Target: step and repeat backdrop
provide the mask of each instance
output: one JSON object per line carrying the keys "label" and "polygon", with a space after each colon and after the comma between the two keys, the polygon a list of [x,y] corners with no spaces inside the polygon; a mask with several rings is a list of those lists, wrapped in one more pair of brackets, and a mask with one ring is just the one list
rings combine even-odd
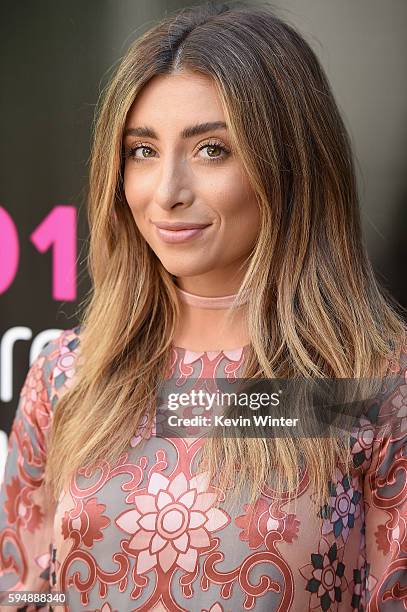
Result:
{"label": "step and repeat backdrop", "polygon": [[[86,267],[87,228],[86,221],[86,191],[92,120],[99,94],[131,41],[167,12],[198,3],[131,0],[44,1],[5,0],[0,4],[0,60],[2,79],[0,101],[0,483],[3,476],[8,437],[28,368],[48,340],[77,324],[77,307],[90,287]],[[369,252],[379,278],[401,304],[407,305],[405,278],[407,208],[406,157],[407,140],[406,119],[407,84],[405,24],[407,16],[407,4],[402,0],[380,3],[363,0],[356,4],[349,0],[326,3],[322,0],[282,0],[273,4],[279,14],[298,27],[318,54],[327,72],[353,142],[357,164],[363,222]]]}

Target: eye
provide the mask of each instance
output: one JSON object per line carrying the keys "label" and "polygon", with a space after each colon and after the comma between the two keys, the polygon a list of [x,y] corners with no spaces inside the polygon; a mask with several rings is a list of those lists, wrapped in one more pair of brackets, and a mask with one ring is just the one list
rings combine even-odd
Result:
{"label": "eye", "polygon": [[[154,150],[148,145],[143,143],[137,143],[137,144],[129,149],[125,156],[126,158],[130,158],[135,161],[138,162],[145,160],[143,159],[148,159],[152,155],[144,155],[144,151],[150,152]],[[141,152],[141,155],[137,156],[137,153],[140,148]]]}
{"label": "eye", "polygon": [[[203,157],[204,161],[210,163],[223,161],[227,157],[230,152],[221,142],[217,141],[212,141],[204,144],[200,146],[198,150],[201,151],[207,148],[208,157]],[[216,154],[217,151],[221,151],[223,155]]]}

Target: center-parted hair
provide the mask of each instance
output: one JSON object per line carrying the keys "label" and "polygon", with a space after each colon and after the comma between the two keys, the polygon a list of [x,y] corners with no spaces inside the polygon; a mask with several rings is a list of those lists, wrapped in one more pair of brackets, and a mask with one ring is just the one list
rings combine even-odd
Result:
{"label": "center-parted hair", "polygon": [[[249,291],[248,324],[251,344],[243,376],[249,378],[331,377],[336,378],[380,377],[405,331],[401,310],[376,280],[363,243],[353,158],[348,135],[322,67],[308,43],[267,5],[247,6],[242,3],[210,4],[187,8],[166,17],[131,44],[101,98],[96,117],[91,158],[88,200],[90,239],[88,262],[92,285],[81,312],[80,356],[76,365],[75,383],[56,404],[50,439],[45,480],[57,497],[77,468],[119,458],[144,418],[151,427],[154,417],[154,395],[165,374],[180,310],[173,280],[137,228],[123,190],[123,133],[128,113],[143,86],[155,76],[190,70],[213,79],[223,107],[234,154],[239,157],[255,192],[260,213],[258,238],[247,263],[247,270],[239,295]],[[204,441],[199,469],[209,470],[211,480],[225,492],[233,483],[236,492],[249,485],[253,501],[272,474],[279,474],[275,492],[295,489],[302,477],[298,466],[305,465],[312,487],[323,502],[338,458],[346,464],[349,460],[349,449],[334,438],[302,438],[240,439],[217,437]]]}

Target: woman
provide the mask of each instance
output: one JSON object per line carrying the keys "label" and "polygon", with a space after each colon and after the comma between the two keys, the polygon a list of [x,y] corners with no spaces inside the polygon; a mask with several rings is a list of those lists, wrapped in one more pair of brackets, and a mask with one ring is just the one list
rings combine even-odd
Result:
{"label": "woman", "polygon": [[[406,372],[405,322],[375,279],[362,242],[353,161],[346,132],[324,74],[313,52],[298,33],[265,8],[210,4],[168,16],[132,44],[105,93],[96,124],[90,172],[89,207],[91,293],[79,325],[47,344],[28,372],[11,434],[1,505],[1,589],[64,591],[68,610],[210,611],[253,610],[403,610],[407,595],[405,388],[400,381]],[[346,447],[333,438],[158,437],[154,435],[156,389],[163,380],[173,381],[180,390],[191,391],[193,379],[292,378],[386,378],[384,400],[361,418]],[[390,434],[371,435],[386,413],[395,420]]]}

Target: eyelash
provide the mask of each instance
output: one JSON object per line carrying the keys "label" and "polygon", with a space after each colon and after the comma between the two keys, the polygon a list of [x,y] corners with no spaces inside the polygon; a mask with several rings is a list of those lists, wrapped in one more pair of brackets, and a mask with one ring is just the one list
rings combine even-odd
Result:
{"label": "eyelash", "polygon": [[[215,141],[210,141],[200,146],[198,149],[199,152],[207,147],[217,146],[225,154],[217,158],[203,159],[204,163],[209,163],[209,164],[222,162],[227,156],[230,152],[221,142]],[[137,149],[141,148],[153,150],[150,146],[144,143],[139,142],[129,149],[125,157],[131,159],[137,163],[146,161],[150,158],[136,158],[135,153]]]}

